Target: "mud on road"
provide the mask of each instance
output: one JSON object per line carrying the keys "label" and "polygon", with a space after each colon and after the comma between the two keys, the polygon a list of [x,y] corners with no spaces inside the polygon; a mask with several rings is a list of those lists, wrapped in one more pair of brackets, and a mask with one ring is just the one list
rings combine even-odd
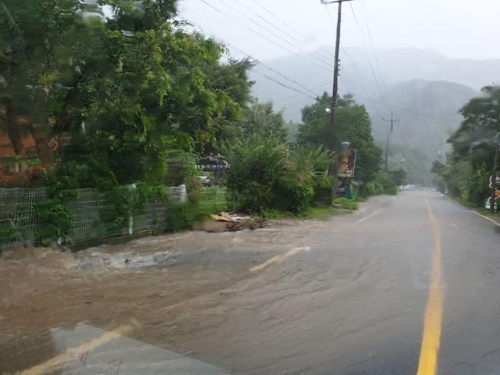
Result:
{"label": "mud on road", "polygon": [[[218,345],[228,338],[228,349],[240,346],[252,336],[253,332],[228,332],[229,327],[241,327],[236,321],[227,326],[227,317],[232,309],[241,308],[245,311],[257,308],[260,298],[266,298],[266,304],[282,304],[283,297],[294,292],[294,287],[302,287],[299,277],[295,286],[289,285],[282,291],[280,282],[298,270],[283,270],[278,274],[264,277],[267,269],[286,262],[287,257],[300,258],[301,251],[327,243],[339,233],[346,235],[353,230],[353,224],[360,215],[366,215],[387,202],[385,198],[365,205],[365,211],[333,218],[328,221],[305,221],[254,231],[216,233],[194,232],[138,239],[122,245],[105,245],[72,253],[66,253],[51,249],[17,249],[3,253],[0,265],[0,373],[14,373],[28,369],[55,357],[58,353],[50,329],[58,328],[73,330],[77,324],[84,323],[103,330],[110,331],[133,320],[138,325],[126,336],[166,349],[208,362],[231,368],[230,359],[220,355],[221,347],[211,345],[212,335],[218,335]],[[271,285],[277,285],[269,296],[259,296],[258,289]],[[245,293],[255,295],[253,301],[246,299]],[[310,284],[321,286],[319,280]],[[316,278],[312,266],[311,277]]]}
{"label": "mud on road", "polygon": [[203,306],[214,306],[223,302],[229,293],[226,289],[238,283],[256,277],[252,269],[275,259],[280,262],[281,256],[310,242],[315,232],[320,231],[325,222],[308,221],[256,231],[246,231],[231,233],[215,233],[195,232],[138,239],[123,245],[105,245],[73,253],[64,253],[51,249],[16,249],[4,253],[0,261],[0,373],[14,373],[34,366],[57,355],[49,328],[73,329],[75,325],[83,322],[109,331],[134,318],[141,326],[128,336],[157,346],[197,356],[188,344],[191,336],[203,331],[203,311],[196,310],[196,300],[204,299]]}

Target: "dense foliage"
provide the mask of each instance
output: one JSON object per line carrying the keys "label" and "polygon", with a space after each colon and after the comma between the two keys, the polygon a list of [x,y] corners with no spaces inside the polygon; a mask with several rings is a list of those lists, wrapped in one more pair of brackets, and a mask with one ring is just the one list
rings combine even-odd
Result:
{"label": "dense foliage", "polygon": [[329,124],[329,116],[326,110],[331,102],[331,96],[325,93],[322,97],[318,98],[315,104],[305,107],[302,111],[302,125],[299,126],[297,140],[298,144],[311,144],[320,145],[330,149],[336,141],[335,147],[338,149],[340,142],[347,141],[351,143],[351,147],[357,149],[358,153],[356,167],[356,178],[365,182],[372,181],[380,167],[382,159],[382,150],[375,145],[371,130],[371,124],[369,116],[364,106],[356,103],[351,96],[347,95],[339,99],[335,125],[335,134],[332,130]]}
{"label": "dense foliage", "polygon": [[[184,23],[175,20],[177,2],[144,0],[132,2],[125,0],[105,0],[98,2],[72,0],[8,1],[4,2],[10,13],[2,13],[2,52],[0,56],[0,73],[3,87],[1,98],[5,114],[2,123],[17,151],[22,148],[16,118],[22,116],[44,128],[45,139],[35,138],[40,144],[55,144],[56,168],[47,170],[44,184],[61,190],[90,187],[105,191],[115,207],[111,215],[116,225],[124,224],[128,209],[122,206],[125,199],[120,193],[120,186],[136,184],[143,194],[160,194],[169,170],[194,160],[194,152],[206,148],[218,148],[224,141],[225,128],[239,119],[243,108],[249,100],[251,83],[247,77],[247,70],[252,64],[248,59],[220,63],[225,50],[223,46],[196,33],[187,32]],[[49,212],[60,209],[65,202],[55,201]],[[103,15],[103,5],[113,14],[109,19]]]}
{"label": "dense foliage", "polygon": [[[301,124],[287,124],[281,111],[275,111],[272,103],[260,103],[249,94],[253,83],[248,78],[248,71],[256,63],[248,59],[236,60],[231,58],[223,45],[196,32],[178,17],[176,0],[128,0],[3,0],[4,9],[0,14],[0,131],[7,135],[19,161],[27,155],[23,139],[29,134],[36,144],[30,162],[39,163],[38,175],[30,174],[24,186],[46,186],[47,199],[35,207],[37,218],[47,224],[34,236],[42,245],[57,239],[69,241],[68,234],[73,224],[69,201],[78,199],[76,191],[82,188],[96,189],[106,200],[99,214],[107,229],[113,231],[127,226],[129,217],[143,212],[149,199],[166,200],[165,186],[187,184],[189,196],[187,204],[170,208],[168,218],[172,229],[188,228],[211,212],[223,208],[225,204],[207,204],[195,165],[200,155],[223,152],[231,165],[226,181],[229,200],[234,209],[261,214],[273,211],[304,214],[316,203],[331,204],[333,180],[326,173],[333,163],[334,155],[328,151],[339,146],[339,141],[348,140],[358,151],[357,178],[368,184],[380,177],[381,150],[373,143],[370,119],[364,106],[356,104],[348,95],[339,100],[335,134],[329,126],[327,112],[331,98],[326,93],[312,105],[304,108]],[[291,131],[296,142],[288,143]]]}
{"label": "dense foliage", "polygon": [[465,203],[475,206],[483,206],[491,191],[488,185],[493,168],[493,164],[495,143],[500,132],[500,86],[488,86],[482,89],[483,95],[472,99],[460,109],[463,119],[460,128],[447,140],[452,146],[452,151],[447,157],[446,164],[436,160],[432,166],[432,171],[436,176],[435,183],[442,192],[446,189],[451,196],[461,199]]}
{"label": "dense foliage", "polygon": [[[274,137],[264,138],[255,135],[247,139],[244,139],[228,148],[227,157],[231,164],[231,168],[227,176],[227,185],[230,201],[237,209],[250,213],[265,214],[270,211],[281,211],[293,214],[305,214],[311,208],[316,194],[321,193],[327,168],[332,162],[331,154],[321,148],[311,148],[299,147],[295,149],[289,150],[286,144]],[[329,199],[331,202],[331,181],[327,181]]]}

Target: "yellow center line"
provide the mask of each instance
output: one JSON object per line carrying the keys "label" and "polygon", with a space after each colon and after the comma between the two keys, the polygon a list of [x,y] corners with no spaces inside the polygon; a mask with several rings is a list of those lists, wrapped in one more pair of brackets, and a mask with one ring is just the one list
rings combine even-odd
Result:
{"label": "yellow center line", "polygon": [[108,343],[130,332],[134,329],[134,325],[139,326],[138,322],[133,319],[131,321],[133,325],[124,325],[120,326],[113,331],[104,333],[102,336],[85,342],[81,345],[75,348],[68,349],[66,353],[60,354],[44,362],[29,369],[16,373],[19,375],[40,375],[50,373],[71,360],[78,359],[83,362],[89,352],[93,351],[99,347]]}
{"label": "yellow center line", "polygon": [[287,259],[287,258],[296,254],[300,251],[307,251],[311,248],[307,247],[303,247],[295,248],[284,254],[275,256],[271,258],[265,262],[249,269],[250,272],[255,272],[260,271],[275,263],[281,263]]}
{"label": "yellow center line", "polygon": [[428,300],[425,312],[423,334],[417,375],[433,375],[437,374],[438,356],[439,352],[443,311],[443,303],[444,295],[441,283],[441,259],[442,255],[441,238],[441,234],[438,223],[431,209],[425,193],[424,196],[427,210],[433,233],[435,245],[432,257],[431,275]]}

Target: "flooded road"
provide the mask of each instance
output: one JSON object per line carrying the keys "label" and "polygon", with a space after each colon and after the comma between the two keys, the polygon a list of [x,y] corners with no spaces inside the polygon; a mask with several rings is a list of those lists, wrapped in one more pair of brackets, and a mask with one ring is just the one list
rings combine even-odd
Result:
{"label": "flooded road", "polygon": [[41,249],[24,250],[4,254],[0,262],[0,373],[11,374],[424,374],[497,374],[500,367],[500,258],[499,235],[492,223],[448,201],[441,195],[431,191],[413,191],[394,197],[378,197],[363,205],[361,211],[324,221],[309,221],[255,231],[228,233],[193,232],[170,236],[143,238],[120,246],[102,246],[71,254]]}

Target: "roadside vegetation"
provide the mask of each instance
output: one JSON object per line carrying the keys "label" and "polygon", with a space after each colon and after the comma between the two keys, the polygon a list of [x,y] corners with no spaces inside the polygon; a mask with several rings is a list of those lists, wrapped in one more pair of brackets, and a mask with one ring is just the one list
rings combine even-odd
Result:
{"label": "roadside vegetation", "polygon": [[[248,80],[248,71],[257,63],[249,59],[232,59],[223,44],[196,31],[186,22],[178,19],[176,1],[153,1],[103,0],[98,3],[73,0],[18,0],[8,2],[9,13],[1,13],[0,96],[0,127],[9,137],[17,154],[13,163],[23,160],[30,165],[29,172],[1,181],[2,187],[46,187],[46,201],[35,203],[34,212],[45,225],[35,233],[36,242],[45,245],[56,239],[71,242],[69,232],[74,222],[68,202],[78,198],[78,190],[90,188],[104,194],[106,206],[98,214],[109,231],[126,227],[132,214],[142,214],[149,200],[168,202],[165,186],[187,185],[187,202],[168,207],[167,219],[170,231],[192,228],[195,222],[206,219],[211,213],[230,210],[264,216],[289,215],[306,217],[317,209],[331,206],[334,181],[328,172],[336,156],[329,150],[338,149],[341,141],[347,141],[358,150],[356,178],[362,182],[359,194],[362,198],[378,194],[395,194],[403,182],[402,171],[387,173],[380,171],[382,151],[374,142],[368,112],[349,95],[339,98],[335,134],[330,127],[326,111],[332,98],[325,93],[312,105],[303,107],[301,124],[289,124],[272,103],[262,103],[251,96],[252,81]],[[231,166],[219,186],[209,190],[201,184],[196,164],[200,157],[209,153],[222,153]],[[22,142],[28,133],[35,141],[34,151],[28,156]],[[11,235],[10,221],[4,220],[0,226],[1,242]]]}
{"label": "roadside vegetation", "polygon": [[430,171],[435,174],[434,182],[439,191],[448,193],[450,197],[458,200],[464,205],[475,208],[484,209],[485,203],[491,194],[490,179],[493,170],[495,150],[495,142],[498,142],[498,134],[500,134],[500,86],[488,86],[482,89],[483,95],[472,99],[460,109],[463,120],[458,130],[448,139],[451,149],[446,158],[446,162],[435,160]]}

